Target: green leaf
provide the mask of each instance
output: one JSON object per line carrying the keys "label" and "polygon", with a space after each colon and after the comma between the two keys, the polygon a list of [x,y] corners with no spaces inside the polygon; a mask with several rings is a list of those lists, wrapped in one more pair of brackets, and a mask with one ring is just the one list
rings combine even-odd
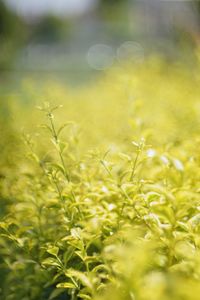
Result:
{"label": "green leaf", "polygon": [[0,222],[0,228],[5,229],[3,230],[7,230],[9,226],[9,224],[5,222]]}
{"label": "green leaf", "polygon": [[133,143],[131,144],[137,148],[140,146],[139,143],[138,143],[135,141],[130,142]]}
{"label": "green leaf", "polygon": [[85,261],[85,258],[82,252],[83,251],[75,251],[76,254],[80,257],[82,261]]}
{"label": "green leaf", "polygon": [[71,231],[71,236],[76,239],[81,239],[81,232],[82,232],[80,228],[78,227],[76,228],[72,228]]}
{"label": "green leaf", "polygon": [[118,154],[121,159],[126,161],[130,161],[128,162],[132,161],[131,157],[129,155],[122,153],[120,153]]}
{"label": "green leaf", "polygon": [[67,126],[74,125],[74,122],[68,121],[70,122],[68,122],[64,124],[59,128],[57,132],[57,136],[59,136],[63,129],[67,127]]}
{"label": "green leaf", "polygon": [[93,268],[92,272],[94,272],[95,273],[101,271],[99,272],[106,271],[108,272],[109,271],[109,267],[103,264],[101,264]]}
{"label": "green leaf", "polygon": [[45,206],[47,208],[60,208],[60,204],[61,205],[59,201],[56,199],[52,199],[48,201]]}
{"label": "green leaf", "polygon": [[91,298],[92,297],[88,295],[83,293],[79,293],[78,295],[81,299],[90,300]]}
{"label": "green leaf", "polygon": [[63,166],[59,164],[54,163],[53,166],[54,167],[63,174],[65,175],[65,170]]}
{"label": "green leaf", "polygon": [[65,273],[66,276],[70,278],[75,278],[75,279],[80,281],[81,282],[83,286],[85,286],[91,290],[93,289],[93,288],[92,284],[90,280],[83,272],[77,271],[73,269],[71,269],[66,272]]}
{"label": "green leaf", "polygon": [[52,255],[57,257],[59,250],[59,248],[55,246],[52,247],[48,249],[47,250],[48,253]]}
{"label": "green leaf", "polygon": [[65,152],[63,151],[66,150],[68,148],[69,144],[65,142],[59,141],[59,145],[61,153]]}
{"label": "green leaf", "polygon": [[67,282],[62,282],[64,283],[60,283],[56,285],[57,288],[72,289],[76,288],[76,287],[73,283]]}
{"label": "green leaf", "polygon": [[33,152],[29,152],[28,155],[29,157],[38,163],[40,162],[38,161],[40,161],[38,156],[34,153]]}
{"label": "green leaf", "polygon": [[46,266],[52,266],[61,267],[60,264],[56,259],[50,257],[46,259],[42,262],[43,267],[44,266],[48,265]]}

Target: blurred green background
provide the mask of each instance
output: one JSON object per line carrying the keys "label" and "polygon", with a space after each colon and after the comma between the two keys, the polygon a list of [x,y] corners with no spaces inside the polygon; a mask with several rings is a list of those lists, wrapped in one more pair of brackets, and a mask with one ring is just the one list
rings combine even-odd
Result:
{"label": "blurred green background", "polygon": [[152,52],[158,52],[177,59],[199,42],[199,32],[200,8],[199,1],[174,1],[144,0],[61,0],[57,1],[49,0],[42,1],[8,0],[0,0],[0,78],[2,85],[6,79],[15,81],[24,76],[32,76],[38,79],[42,76],[55,76],[61,79],[66,79],[71,83],[83,82],[94,75],[127,58],[137,62],[143,61],[144,57]]}

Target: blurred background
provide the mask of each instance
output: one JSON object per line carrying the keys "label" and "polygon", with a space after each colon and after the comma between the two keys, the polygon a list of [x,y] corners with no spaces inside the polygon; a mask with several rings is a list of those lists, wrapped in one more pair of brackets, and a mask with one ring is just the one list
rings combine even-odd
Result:
{"label": "blurred background", "polygon": [[189,51],[198,45],[200,37],[200,1],[170,0],[58,0],[0,0],[0,82],[7,80],[17,80],[24,76],[34,76],[40,80],[42,76],[53,75],[66,80],[73,84],[85,82],[96,74],[100,74],[117,62],[121,63],[128,59],[132,62],[141,63],[149,53],[156,52],[174,59],[181,58],[190,60]]}

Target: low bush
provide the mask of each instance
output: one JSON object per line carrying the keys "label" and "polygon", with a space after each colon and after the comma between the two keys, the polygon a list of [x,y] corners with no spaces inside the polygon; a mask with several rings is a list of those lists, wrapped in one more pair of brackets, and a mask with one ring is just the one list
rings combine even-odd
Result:
{"label": "low bush", "polygon": [[200,288],[200,200],[199,196],[200,156],[199,151],[200,107],[199,103],[200,87],[199,66],[198,62],[192,69],[182,64],[168,63],[161,59],[153,58],[139,66],[118,66],[93,84],[73,90],[55,82],[44,82],[40,85],[26,79],[21,85],[20,92],[10,94],[7,103],[9,114],[2,123],[1,151],[0,195],[1,215],[0,230],[0,255],[1,299],[10,300],[49,300],[53,299],[86,300],[161,300],[199,300]]}

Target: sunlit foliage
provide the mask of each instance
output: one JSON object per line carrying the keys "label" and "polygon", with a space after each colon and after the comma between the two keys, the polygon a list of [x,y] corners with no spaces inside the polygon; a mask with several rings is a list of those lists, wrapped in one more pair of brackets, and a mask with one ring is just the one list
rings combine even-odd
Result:
{"label": "sunlit foliage", "polygon": [[90,300],[198,300],[200,292],[200,190],[199,186],[200,170],[199,138],[200,120],[200,89],[199,64],[188,67],[181,63],[166,62],[157,58],[152,58],[142,64],[135,66],[117,66],[92,84],[74,90],[54,81],[36,83],[27,79],[21,83],[20,91],[10,93],[6,98],[1,125],[0,190],[1,223],[0,256],[1,299],[10,300],[45,300],[49,299]]}

